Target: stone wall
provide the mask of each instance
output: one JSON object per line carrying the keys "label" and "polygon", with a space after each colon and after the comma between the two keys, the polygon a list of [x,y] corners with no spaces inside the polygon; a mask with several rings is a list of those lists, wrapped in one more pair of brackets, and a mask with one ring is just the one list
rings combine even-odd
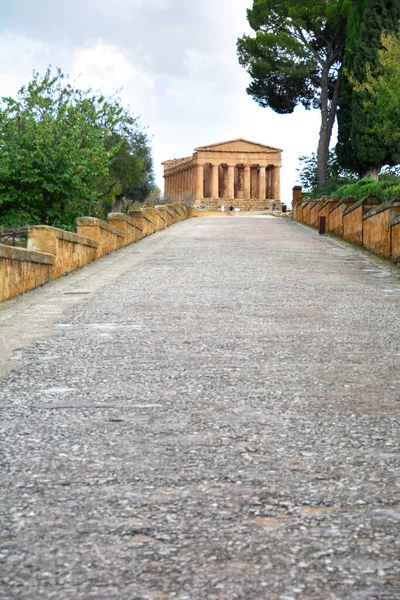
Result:
{"label": "stone wall", "polygon": [[124,235],[124,245],[128,245],[137,241],[142,238],[142,228],[129,216],[125,214],[121,213],[109,213],[107,220],[109,225],[115,228],[120,230]]}
{"label": "stone wall", "polygon": [[400,199],[396,199],[391,202],[377,206],[369,211],[363,218],[363,246],[375,253],[386,258],[392,258],[397,261],[398,256],[392,256],[392,220],[396,215],[400,214]]}
{"label": "stone wall", "polygon": [[363,244],[363,218],[365,214],[371,210],[373,206],[379,204],[379,200],[373,196],[364,200],[356,202],[352,205],[348,206],[343,213],[343,237],[350,242],[362,246]]}
{"label": "stone wall", "polygon": [[29,228],[28,239],[28,249],[0,245],[0,302],[13,297],[73,271],[96,259],[126,246],[179,221],[196,215],[195,211],[179,204],[173,204],[133,211],[128,215],[120,213],[109,213],[107,222],[91,217],[77,218],[77,234],[46,226],[33,226]]}
{"label": "stone wall", "polygon": [[[225,205],[228,209],[231,205],[243,211],[253,211],[270,210],[274,201],[273,199],[260,200],[256,199],[246,200],[236,198],[232,199],[208,198],[204,198],[199,204],[204,207],[206,211],[215,212],[221,210],[221,205]],[[281,210],[282,204],[275,201],[278,210]]]}
{"label": "stone wall", "polygon": [[391,256],[393,261],[400,264],[400,214],[392,216],[391,231],[392,236],[391,245]]}
{"label": "stone wall", "polygon": [[328,210],[326,225],[326,231],[339,236],[343,236],[343,213],[345,209],[353,205],[356,201],[354,197],[349,197],[341,200],[339,199],[330,210]]}
{"label": "stone wall", "polygon": [[52,277],[52,272],[55,261],[54,255],[0,244],[0,302],[17,295],[24,293],[49,281]]}
{"label": "stone wall", "polygon": [[394,262],[400,262],[400,197],[385,203],[380,203],[376,196],[371,196],[362,201],[357,201],[352,196],[344,199],[334,198],[314,200],[302,196],[301,190],[298,186],[293,189],[293,196],[292,219],[318,228],[321,216],[326,218],[326,232],[343,237],[351,242],[362,246],[378,255],[389,258]]}
{"label": "stone wall", "polygon": [[112,226],[108,223],[99,219],[91,217],[83,217],[77,219],[77,230],[78,234],[92,239],[97,242],[96,258],[99,258],[116,250],[125,245],[124,242],[125,234],[119,229]]}
{"label": "stone wall", "polygon": [[54,279],[80,268],[92,261],[96,258],[98,244],[93,239],[52,227],[46,226],[33,226],[29,228],[28,249],[51,254],[55,257],[54,266],[51,273],[51,279]]}

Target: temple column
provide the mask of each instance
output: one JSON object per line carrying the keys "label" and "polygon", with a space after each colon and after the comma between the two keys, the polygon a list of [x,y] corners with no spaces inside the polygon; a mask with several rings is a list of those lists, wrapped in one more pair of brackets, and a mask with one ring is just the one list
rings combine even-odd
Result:
{"label": "temple column", "polygon": [[260,165],[259,169],[258,186],[258,199],[263,200],[265,200],[266,196],[266,168],[264,165]]}
{"label": "temple column", "polygon": [[184,183],[185,183],[184,181],[185,173],[183,169],[180,174],[181,184],[180,197],[180,201],[182,201],[184,196],[184,192],[185,188]]}
{"label": "temple column", "polygon": [[280,167],[276,166],[275,165],[272,169],[272,192],[273,198],[276,202],[280,202]]}
{"label": "temple column", "polygon": [[215,164],[212,164],[211,169],[211,198],[218,198],[219,196],[219,165]]}
{"label": "temple column", "polygon": [[180,173],[180,201],[182,201],[184,194],[184,171],[183,169]]}
{"label": "temple column", "polygon": [[176,200],[179,201],[180,197],[180,187],[181,183],[180,178],[181,175],[179,171],[178,171],[176,175]]}
{"label": "temple column", "polygon": [[244,168],[244,174],[243,195],[243,199],[245,200],[249,200],[250,198],[250,173],[251,165],[245,163]]}
{"label": "temple column", "polygon": [[194,196],[193,191],[193,168],[191,167],[189,167],[188,174],[188,184],[189,196],[192,198]]}
{"label": "temple column", "polygon": [[234,181],[235,169],[235,165],[229,164],[228,163],[227,192],[227,199],[234,199]]}
{"label": "temple column", "polygon": [[271,166],[269,165],[266,170],[266,191],[267,199],[272,199],[272,183],[271,185],[272,178],[271,180],[272,173]]}
{"label": "temple column", "polygon": [[204,171],[203,164],[197,164],[196,166],[195,187],[195,195],[198,200],[203,200],[204,198]]}

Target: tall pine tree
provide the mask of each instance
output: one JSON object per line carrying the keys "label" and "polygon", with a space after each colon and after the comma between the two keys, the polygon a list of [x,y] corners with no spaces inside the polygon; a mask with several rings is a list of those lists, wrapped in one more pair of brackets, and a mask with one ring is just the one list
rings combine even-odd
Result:
{"label": "tall pine tree", "polygon": [[378,76],[380,72],[378,52],[381,48],[381,33],[392,33],[398,30],[400,15],[400,0],[355,0],[349,12],[344,60],[344,72],[338,114],[338,139],[337,150],[340,166],[357,171],[361,177],[366,176],[377,178],[382,165],[396,165],[398,160],[399,149],[388,145],[380,125],[384,117],[379,110],[378,104],[366,87],[361,86],[366,81],[368,64],[372,74]]}

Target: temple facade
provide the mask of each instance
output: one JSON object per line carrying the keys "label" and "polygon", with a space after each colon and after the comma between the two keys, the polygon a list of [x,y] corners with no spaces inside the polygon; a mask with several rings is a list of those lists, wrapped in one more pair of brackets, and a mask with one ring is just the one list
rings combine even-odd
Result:
{"label": "temple facade", "polygon": [[241,139],[229,141],[196,148],[193,155],[185,158],[164,161],[164,196],[174,202],[190,198],[196,198],[196,206],[203,206],[209,210],[219,210],[222,204],[235,206],[244,210],[254,210],[270,208],[274,201],[280,208],[280,174],[282,150],[269,146]]}

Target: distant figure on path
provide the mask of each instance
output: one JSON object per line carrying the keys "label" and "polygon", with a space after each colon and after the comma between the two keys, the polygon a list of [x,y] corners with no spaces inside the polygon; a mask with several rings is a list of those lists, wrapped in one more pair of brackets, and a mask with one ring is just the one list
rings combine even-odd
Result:
{"label": "distant figure on path", "polygon": [[225,205],[221,205],[221,212],[224,213],[225,213]]}
{"label": "distant figure on path", "polygon": [[272,212],[275,212],[276,210],[276,204],[274,201],[272,204]]}
{"label": "distant figure on path", "polygon": [[232,204],[229,209],[231,214],[234,212],[234,207]]}

